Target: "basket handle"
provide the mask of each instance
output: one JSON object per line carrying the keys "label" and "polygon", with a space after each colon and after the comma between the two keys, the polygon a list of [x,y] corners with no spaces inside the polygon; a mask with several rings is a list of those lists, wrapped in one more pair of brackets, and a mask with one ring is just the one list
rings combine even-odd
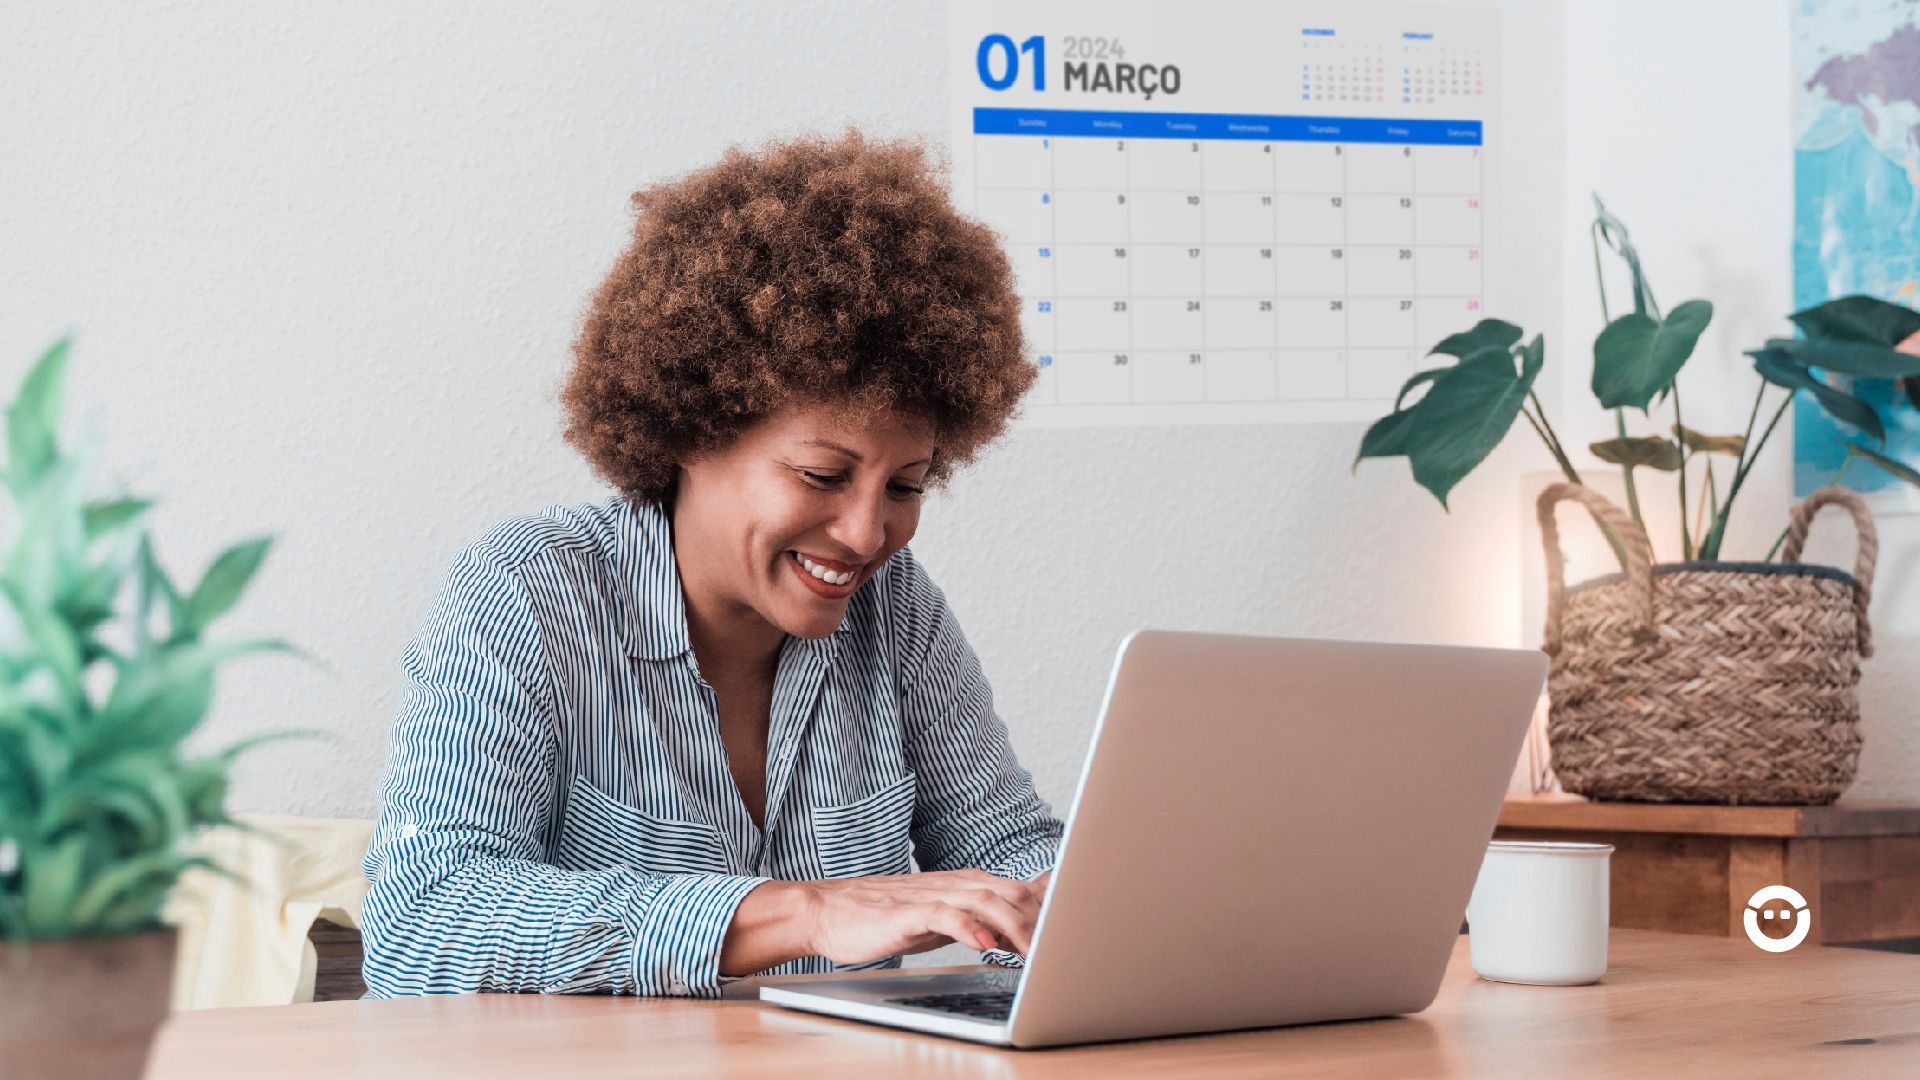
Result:
{"label": "basket handle", "polygon": [[1628,515],[1591,488],[1568,482],[1558,482],[1543,490],[1537,502],[1537,513],[1542,536],[1548,579],[1547,610],[1545,620],[1543,651],[1555,656],[1561,649],[1561,624],[1565,590],[1564,562],[1554,510],[1558,502],[1568,498],[1583,503],[1600,522],[1612,529],[1625,545],[1627,556],[1627,575],[1645,634],[1652,635],[1655,628],[1652,575],[1652,550],[1646,534]]}
{"label": "basket handle", "polygon": [[1854,607],[1858,631],[1858,650],[1862,659],[1872,655],[1871,630],[1868,615],[1872,581],[1877,561],[1877,531],[1871,515],[1863,499],[1849,489],[1830,484],[1813,492],[1791,511],[1787,538],[1782,553],[1782,563],[1798,563],[1814,516],[1827,505],[1837,505],[1850,512],[1858,537],[1857,559],[1853,574],[1855,580]]}

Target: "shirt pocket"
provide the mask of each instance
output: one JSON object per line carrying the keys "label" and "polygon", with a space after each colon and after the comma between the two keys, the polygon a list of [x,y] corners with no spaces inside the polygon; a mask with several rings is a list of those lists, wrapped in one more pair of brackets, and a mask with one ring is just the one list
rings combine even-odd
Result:
{"label": "shirt pocket", "polygon": [[915,778],[910,772],[871,795],[849,804],[816,808],[812,812],[812,833],[823,874],[830,878],[912,873],[910,829],[915,802]]}
{"label": "shirt pocket", "polygon": [[658,817],[615,800],[582,777],[577,777],[571,787],[555,862],[564,869],[594,871],[619,866],[656,873],[728,873],[728,866],[722,841],[717,831],[704,823]]}

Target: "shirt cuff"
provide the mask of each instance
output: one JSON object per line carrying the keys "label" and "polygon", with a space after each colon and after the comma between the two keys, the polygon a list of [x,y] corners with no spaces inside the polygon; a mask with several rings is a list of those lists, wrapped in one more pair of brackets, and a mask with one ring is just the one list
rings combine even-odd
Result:
{"label": "shirt cuff", "polygon": [[706,874],[669,874],[663,884],[649,897],[634,926],[633,974],[637,995],[720,997],[719,953],[736,908],[749,891],[772,879],[761,877]]}

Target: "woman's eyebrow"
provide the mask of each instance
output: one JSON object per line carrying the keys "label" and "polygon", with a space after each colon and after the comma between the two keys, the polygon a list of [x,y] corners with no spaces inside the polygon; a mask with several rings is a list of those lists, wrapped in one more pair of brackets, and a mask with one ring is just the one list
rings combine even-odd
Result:
{"label": "woman's eyebrow", "polygon": [[[816,446],[835,451],[845,455],[856,463],[862,463],[864,459],[860,454],[849,448],[825,439],[811,438],[803,441],[803,445]],[[900,468],[908,468],[919,465],[930,463],[931,458],[925,458],[900,466]]]}

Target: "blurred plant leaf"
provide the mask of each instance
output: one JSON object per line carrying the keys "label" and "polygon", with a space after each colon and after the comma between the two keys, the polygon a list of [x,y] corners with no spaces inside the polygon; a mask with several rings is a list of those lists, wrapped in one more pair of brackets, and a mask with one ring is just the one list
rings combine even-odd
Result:
{"label": "blurred plant leaf", "polygon": [[1356,471],[1361,460],[1371,458],[1406,456],[1406,436],[1411,431],[1412,410],[1403,407],[1406,396],[1415,389],[1445,373],[1451,368],[1438,368],[1420,372],[1408,379],[1395,397],[1394,412],[1374,422],[1364,435],[1351,468]]}
{"label": "blurred plant leaf", "polygon": [[1920,333],[1920,312],[1867,295],[1853,294],[1795,312],[1789,317],[1808,339],[1868,344],[1891,348],[1916,333]]}
{"label": "blurred plant leaf", "polygon": [[[1470,329],[1450,335],[1434,346],[1429,354],[1443,354],[1463,359],[1487,348],[1509,349],[1521,340],[1523,333],[1522,328],[1498,319],[1483,319]],[[1402,398],[1411,384],[1401,392]]]}
{"label": "blurred plant leaf", "polygon": [[1867,460],[1896,478],[1916,487],[1920,487],[1920,472],[1906,464],[1858,443],[1847,443],[1850,452]]}
{"label": "blurred plant leaf", "polygon": [[1852,342],[1776,338],[1767,340],[1766,348],[1784,352],[1804,364],[1858,377],[1881,379],[1902,379],[1920,376],[1920,357],[1877,345]]}
{"label": "blurred plant leaf", "polygon": [[1791,390],[1805,390],[1812,394],[1816,402],[1834,418],[1849,424],[1872,436],[1876,442],[1884,444],[1885,432],[1879,417],[1868,404],[1836,389],[1814,376],[1792,354],[1780,349],[1769,347],[1747,352],[1755,360],[1755,369],[1768,381]]}
{"label": "blurred plant leaf", "polygon": [[1681,467],[1683,458],[1680,446],[1671,440],[1657,436],[1622,437],[1590,444],[1590,450],[1603,461],[1630,468],[1647,467],[1662,471],[1676,471]]}
{"label": "blurred plant leaf", "polygon": [[57,434],[62,407],[66,367],[71,338],[63,337],[42,355],[26,377],[7,411],[8,481],[16,495],[30,491],[55,459]]}
{"label": "blurred plant leaf", "polygon": [[1744,454],[1747,443],[1746,437],[1741,435],[1711,435],[1702,433],[1675,423],[1671,429],[1687,449],[1694,452],[1716,453],[1738,458]]}
{"label": "blurred plant leaf", "polygon": [[1596,192],[1593,197],[1595,209],[1595,224],[1604,243],[1627,263],[1630,275],[1636,314],[1649,315],[1655,308],[1638,252],[1631,242],[1626,228],[1622,222],[1608,211]]}
{"label": "blurred plant leaf", "polygon": [[1515,421],[1541,367],[1544,354],[1543,340],[1539,335],[1518,351],[1494,346],[1480,349],[1434,379],[1428,392],[1413,409],[1413,419],[1404,444],[1416,480],[1446,507],[1448,493],[1499,444]]}
{"label": "blurred plant leaf", "polygon": [[223,552],[217,557],[185,603],[186,633],[197,635],[210,621],[226,612],[234,605],[263,560],[272,542],[270,538],[259,538],[237,544]]}
{"label": "blurred plant leaf", "polygon": [[139,520],[152,505],[150,501],[135,499],[120,499],[112,501],[89,503],[84,510],[84,523],[88,539],[97,539],[117,531]]}
{"label": "blurred plant leaf", "polygon": [[1712,304],[1703,300],[1689,300],[1677,306],[1661,321],[1644,314],[1632,313],[1617,318],[1602,331],[1595,341],[1592,389],[1605,408],[1633,407],[1645,410],[1656,394],[1671,384],[1695,348],[1712,315]]}
{"label": "blurred plant leaf", "polygon": [[[288,733],[271,733],[208,756],[186,757],[182,747],[211,707],[216,670],[224,663],[249,652],[298,652],[277,639],[213,643],[201,640],[210,623],[231,610],[256,575],[270,540],[243,541],[220,554],[185,599],[160,565],[143,522],[152,503],[137,498],[87,499],[93,449],[85,443],[63,453],[56,439],[67,353],[64,339],[41,357],[6,408],[7,488],[12,504],[0,567],[0,934],[24,939],[117,933],[155,925],[168,892],[181,874],[195,867],[226,873],[192,852],[195,836],[211,825],[238,827],[224,807],[233,760],[243,750]],[[153,632],[153,607],[165,608],[166,633]],[[116,604],[132,593],[132,618],[117,617]],[[130,620],[129,647],[117,632]]]}
{"label": "blurred plant leaf", "polygon": [[1413,410],[1405,410],[1392,413],[1374,422],[1365,433],[1352,467],[1356,471],[1359,464],[1363,459],[1405,456],[1408,435],[1412,429]]}

